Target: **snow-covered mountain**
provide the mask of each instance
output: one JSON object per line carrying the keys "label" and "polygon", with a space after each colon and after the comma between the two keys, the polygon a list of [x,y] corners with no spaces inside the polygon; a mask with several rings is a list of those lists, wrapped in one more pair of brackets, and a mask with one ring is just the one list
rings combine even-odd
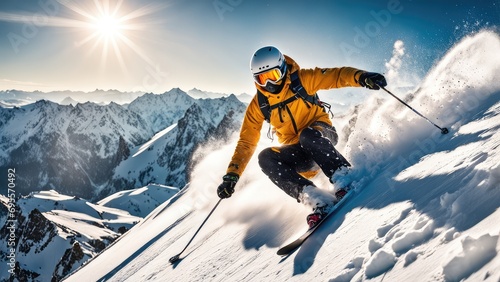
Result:
{"label": "snow-covered mountain", "polygon": [[[183,187],[187,181],[185,169],[190,163],[190,157],[195,148],[215,135],[234,130],[241,124],[241,116],[246,106],[233,96],[217,99],[195,100],[179,89],[174,89],[161,95],[148,94],[138,98],[126,107],[113,103],[106,105],[90,103],[71,105],[61,105],[43,100],[18,108],[0,108],[0,130],[2,134],[0,141],[0,169],[5,170],[14,167],[18,170],[17,180],[19,189],[15,192],[25,195],[33,191],[54,189],[61,193],[89,199],[101,198],[121,190],[141,187],[151,182],[155,182],[178,187]],[[127,172],[118,175],[113,172],[120,162],[130,157],[130,151],[146,142],[158,132],[177,123],[176,128],[168,135],[169,141],[164,148],[155,155],[151,155],[147,163],[140,163],[134,170],[146,175],[137,179],[131,179]],[[161,170],[164,177],[146,177],[151,168],[148,163],[156,163],[157,171]],[[0,181],[3,187],[7,187],[7,179],[3,177]]]}
{"label": "snow-covered mountain", "polygon": [[[114,168],[125,156],[129,145],[145,143],[154,132],[139,115],[113,103],[103,107],[92,103],[78,104],[75,107],[59,105],[48,101],[42,100],[20,108],[6,109],[0,109],[0,128],[2,135],[0,142],[0,167],[5,170],[15,167],[19,172],[17,176],[18,188],[16,192],[25,195],[32,191],[54,189],[64,194],[77,196],[88,199],[94,197],[99,186],[107,182]],[[2,178],[1,183],[6,185],[6,178]]]}
{"label": "snow-covered mountain", "polygon": [[[336,118],[334,122],[341,135],[338,147],[353,164],[352,176],[356,181],[356,194],[299,249],[288,257],[277,257],[276,250],[306,229],[305,217],[309,211],[274,186],[262,173],[254,156],[237,186],[235,194],[221,203],[177,263],[171,266],[167,260],[181,251],[218,200],[215,192],[234,148],[237,135],[226,145],[213,147],[208,144],[199,148],[197,155],[203,156],[194,167],[190,185],[155,210],[114,244],[69,277],[65,281],[382,281],[500,281],[500,168],[499,164],[500,126],[500,54],[500,36],[493,31],[483,31],[465,38],[448,51],[427,75],[416,92],[403,98],[425,115],[451,130],[445,135],[397,101],[383,92],[370,92],[371,97],[348,115]],[[326,179],[319,177],[314,180],[326,189],[332,189]],[[258,150],[271,145],[269,141],[262,138]]]}
{"label": "snow-covered mountain", "polygon": [[119,104],[125,104],[129,103],[138,97],[143,95],[145,92],[124,92],[116,90],[103,90],[97,89],[91,92],[75,91],[65,90],[67,91],[53,91],[49,92],[35,91],[28,91],[16,90],[8,90],[0,91],[0,101],[5,100],[18,101],[15,103],[11,103],[17,106],[22,106],[27,104],[34,103],[39,100],[47,100],[56,103],[65,104],[63,100],[70,99],[80,103],[93,102],[99,104],[107,104],[111,102]]}
{"label": "snow-covered mountain", "polygon": [[[187,90],[187,94],[196,99],[212,99],[226,97],[230,96],[232,94],[221,93],[211,92],[200,90],[196,88],[194,88],[188,91]],[[245,94],[247,93],[243,93],[241,94],[235,95],[240,101],[248,104],[251,100],[253,97],[253,95]]]}
{"label": "snow-covered mountain", "polygon": [[78,102],[70,97],[66,97],[66,98],[62,100],[59,104],[64,105],[76,105],[80,102]]}
{"label": "snow-covered mountain", "polygon": [[[180,189],[158,185],[150,185],[137,189],[124,191],[110,196],[96,204],[91,203],[76,197],[63,195],[53,190],[49,191],[35,192],[16,201],[17,206],[14,218],[8,217],[7,210],[9,199],[0,195],[0,227],[1,240],[0,251],[0,257],[2,261],[0,268],[0,279],[5,282],[10,276],[9,270],[15,270],[16,281],[59,281],[66,275],[80,266],[86,261],[95,256],[141,220],[154,209],[177,193]],[[15,266],[11,268],[9,257],[11,253],[8,247],[8,238],[13,237],[11,228],[13,219],[16,226],[15,231]]]}
{"label": "snow-covered mountain", "polygon": [[200,90],[196,88],[194,88],[188,91],[187,90],[187,94],[196,99],[211,99],[216,98],[227,97],[228,95],[229,94],[221,93],[209,92]]}
{"label": "snow-covered mountain", "polygon": [[191,100],[194,102],[185,110],[184,116],[175,123],[158,133],[148,142],[132,149],[129,157],[123,161],[116,167],[113,179],[113,184],[116,189],[120,187],[139,187],[148,183],[167,183],[181,188],[189,179],[188,172],[192,166],[192,157],[196,148],[206,143],[215,141],[220,142],[226,141],[228,134],[234,132],[239,129],[245,108],[244,104],[238,101],[235,96],[231,94],[228,98]]}
{"label": "snow-covered mountain", "polygon": [[154,132],[158,132],[175,123],[183,116],[185,112],[195,101],[194,99],[178,88],[174,88],[168,92],[168,95],[164,95],[146,94],[138,98],[128,105],[128,109],[139,114],[151,125]]}

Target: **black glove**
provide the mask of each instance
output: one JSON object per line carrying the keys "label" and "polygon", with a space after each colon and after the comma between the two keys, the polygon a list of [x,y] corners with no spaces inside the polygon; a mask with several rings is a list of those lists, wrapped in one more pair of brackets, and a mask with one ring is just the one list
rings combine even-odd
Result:
{"label": "black glove", "polygon": [[385,78],[382,74],[370,72],[363,72],[359,77],[359,84],[362,86],[372,90],[379,90],[381,85],[383,87],[388,86]]}
{"label": "black glove", "polygon": [[233,173],[229,173],[223,176],[223,183],[218,186],[217,191],[217,195],[222,199],[231,197],[231,196],[234,192],[234,188],[239,178],[238,174]]}

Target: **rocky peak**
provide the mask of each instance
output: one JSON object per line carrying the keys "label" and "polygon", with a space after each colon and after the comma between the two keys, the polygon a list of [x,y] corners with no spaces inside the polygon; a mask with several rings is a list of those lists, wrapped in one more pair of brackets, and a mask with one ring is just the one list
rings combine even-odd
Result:
{"label": "rocky peak", "polygon": [[19,245],[17,252],[27,254],[31,252],[31,248],[34,247],[35,248],[34,252],[36,253],[40,252],[50,243],[52,239],[57,233],[57,227],[51,222],[46,219],[39,210],[35,208],[30,213],[24,226]]}

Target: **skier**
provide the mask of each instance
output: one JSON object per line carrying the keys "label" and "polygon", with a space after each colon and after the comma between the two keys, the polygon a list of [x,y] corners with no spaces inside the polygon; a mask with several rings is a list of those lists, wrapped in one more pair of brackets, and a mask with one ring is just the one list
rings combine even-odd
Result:
{"label": "skier", "polygon": [[[263,123],[267,118],[282,146],[266,148],[258,156],[259,165],[264,173],[281,189],[299,202],[312,207],[313,211],[307,218],[308,226],[312,227],[324,217],[335,203],[347,193],[345,186],[338,189],[334,195],[315,186],[311,179],[321,169],[333,184],[340,175],[345,172],[351,164],[333,147],[337,144],[338,136],[327,113],[315,94],[318,90],[345,87],[364,87],[375,90],[387,85],[384,76],[378,73],[368,72],[349,67],[300,69],[298,64],[290,57],[281,53],[276,47],[267,46],[257,50],[251,58],[250,67],[257,91],[247,108],[240,132],[240,137],[222,183],[217,189],[217,193],[220,198],[229,198],[234,192],[235,186],[256,148]],[[306,97],[297,96],[297,88],[304,88]]]}

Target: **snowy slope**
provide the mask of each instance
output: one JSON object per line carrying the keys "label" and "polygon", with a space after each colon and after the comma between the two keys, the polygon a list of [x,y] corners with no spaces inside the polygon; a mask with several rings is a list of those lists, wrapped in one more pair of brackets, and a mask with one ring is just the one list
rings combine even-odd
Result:
{"label": "snowy slope", "polygon": [[144,218],[156,208],[176,194],[179,190],[178,188],[155,184],[150,184],[144,187],[136,189],[122,191],[118,192],[99,201],[98,205],[105,207],[114,208],[121,210],[126,211],[132,215]]}
{"label": "snowy slope", "polygon": [[[60,194],[52,190],[33,193],[17,201],[18,207],[16,219],[17,230],[16,235],[16,259],[21,269],[16,276],[20,280],[36,278],[37,281],[50,281],[56,274],[59,279],[78,267],[84,262],[98,253],[123,233],[142,219],[122,210],[93,204],[81,199]],[[1,250],[3,263],[0,265],[1,279],[6,279],[10,274],[6,271],[9,267],[2,254],[8,253],[7,244],[2,244]],[[77,249],[81,257],[79,262],[61,258],[75,252]],[[8,224],[2,216],[1,223],[2,238],[6,238],[4,231]],[[5,203],[5,199],[1,198],[2,202]]]}
{"label": "snowy slope", "polygon": [[[18,242],[17,240],[16,260],[20,265],[21,270],[14,275],[21,281],[31,280],[42,281],[58,280],[77,268],[89,259],[95,256],[116,239],[139,222],[152,211],[177,193],[180,189],[155,184],[151,184],[142,188],[118,192],[94,204],[79,198],[61,194],[53,190],[47,191],[35,192],[18,200],[18,211],[16,219]],[[6,241],[0,246],[0,260],[4,263],[0,264],[0,280],[8,278],[7,265],[5,255],[9,253]],[[6,214],[0,211],[0,232],[3,238],[8,238],[10,231],[5,229],[12,223],[7,222]],[[0,210],[8,203],[7,197],[0,196]]]}
{"label": "snowy slope", "polygon": [[[222,202],[176,265],[169,265],[168,259],[181,251],[218,199],[214,193],[234,148],[236,137],[227,146],[199,149],[203,157],[192,172],[193,180],[190,185],[154,211],[107,250],[69,277],[68,281],[381,281],[500,281],[500,224],[500,152],[500,81],[497,76],[500,71],[500,37],[493,32],[483,31],[465,38],[454,46],[428,74],[416,92],[404,98],[422,113],[451,130],[446,136],[383,92],[371,93],[371,97],[350,114],[334,121],[342,136],[338,147],[353,163],[357,194],[297,251],[288,257],[279,258],[275,253],[279,248],[306,229],[305,217],[308,211],[273,185],[261,172],[254,157],[239,182],[234,196]],[[258,150],[271,145],[270,141],[262,138]],[[315,180],[327,188],[326,179],[320,178]]]}
{"label": "snowy slope", "polygon": [[159,182],[164,180],[168,171],[159,164],[156,161],[160,155],[164,152],[169,140],[176,137],[167,134],[178,125],[175,122],[174,124],[157,133],[152,139],[145,143],[132,149],[130,153],[131,157],[121,162],[114,170],[114,178],[122,178],[141,179],[141,175],[146,175],[143,171],[148,171],[148,175],[151,174],[153,179],[151,180]]}

